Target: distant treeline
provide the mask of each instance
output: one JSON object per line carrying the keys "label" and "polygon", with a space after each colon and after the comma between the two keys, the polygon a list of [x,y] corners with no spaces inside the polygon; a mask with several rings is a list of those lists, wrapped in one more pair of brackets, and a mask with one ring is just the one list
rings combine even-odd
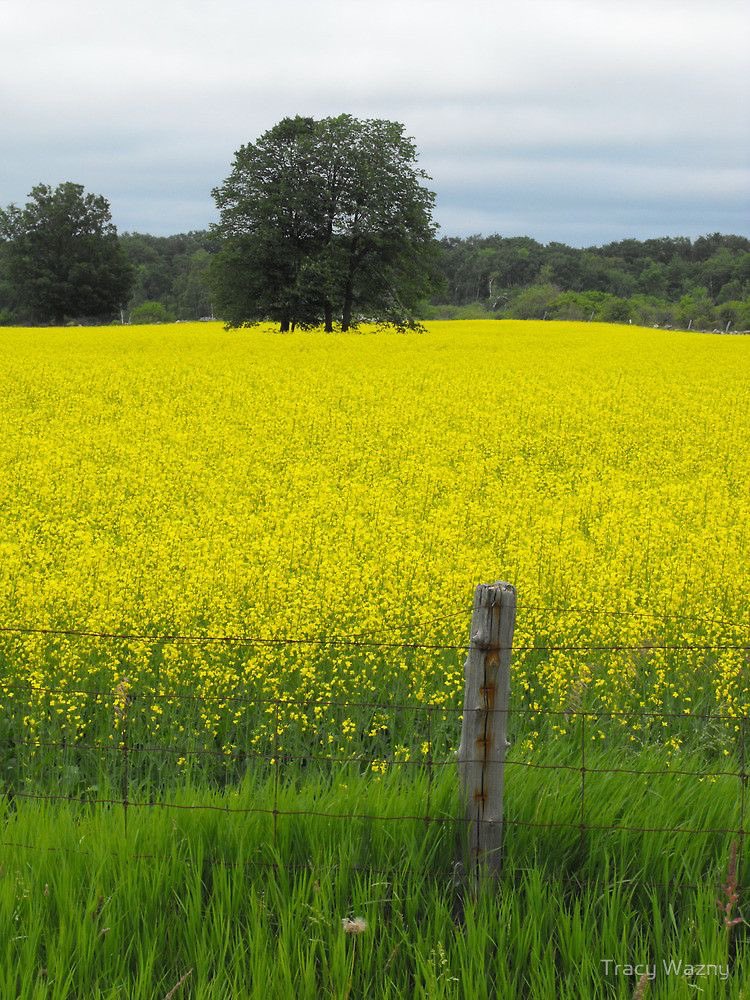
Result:
{"label": "distant treeline", "polygon": [[491,316],[629,322],[652,325],[745,330],[750,328],[750,239],[718,233],[692,240],[682,237],[666,237],[641,241],[630,239],[579,250],[554,241],[545,245],[527,237],[475,236],[464,238],[448,237],[441,240],[440,266],[444,281],[444,289],[427,304],[425,318]]}
{"label": "distant treeline", "polygon": [[184,234],[162,237],[136,233],[124,233],[119,236],[120,242],[135,270],[135,280],[125,319],[131,322],[162,322],[208,318],[213,316],[208,270],[212,256],[218,249],[218,240],[209,231],[192,231]]}
{"label": "distant treeline", "polygon": [[[719,233],[697,238],[666,237],[641,241],[629,239],[579,250],[557,242],[542,244],[528,237],[477,236],[444,238],[438,241],[436,293],[422,305],[422,319],[496,317],[542,319],[592,320],[701,329],[750,330],[750,239]],[[164,237],[133,233],[120,234],[119,241],[135,271],[133,290],[122,317],[125,323],[206,319],[214,315],[209,271],[211,258],[218,249],[218,238],[206,230]],[[14,319],[9,298],[5,296],[0,254],[0,313],[6,323]]]}
{"label": "distant treeline", "polygon": [[[423,319],[497,317],[590,320],[710,329],[750,330],[750,240],[739,236],[714,234],[697,238],[667,237],[642,241],[630,239],[580,250],[561,243],[542,244],[530,238],[493,236],[446,237],[438,241],[439,290],[423,307]],[[211,255],[218,245],[209,232],[193,232],[177,236],[157,237],[126,232],[119,238],[136,270],[136,284],[128,307],[131,321],[182,319],[196,319],[213,315],[208,271]]]}

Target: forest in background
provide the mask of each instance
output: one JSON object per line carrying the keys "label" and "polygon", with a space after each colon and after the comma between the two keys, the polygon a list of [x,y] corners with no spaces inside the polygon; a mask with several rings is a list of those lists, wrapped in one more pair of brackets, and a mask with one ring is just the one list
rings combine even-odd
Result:
{"label": "forest in background", "polygon": [[466,238],[448,237],[441,239],[440,267],[444,284],[441,292],[426,304],[424,318],[451,318],[493,316],[526,319],[588,320],[708,329],[747,330],[750,326],[750,239],[717,233],[692,240],[685,237],[666,237],[644,240],[626,239],[601,246],[579,249],[555,242],[542,244],[528,237],[472,236]]}
{"label": "forest in background", "polygon": [[[556,242],[543,244],[529,237],[479,236],[445,237],[438,241],[438,290],[422,307],[422,319],[501,318],[589,320],[709,329],[750,330],[750,239],[718,233],[697,238],[665,237],[642,241],[631,239],[583,249]],[[213,316],[208,272],[211,257],[219,242],[210,233],[197,231],[177,236],[159,237],[125,233],[119,238],[136,270],[136,283],[129,307],[131,321],[196,319]]]}
{"label": "forest in background", "polygon": [[[664,237],[645,240],[626,239],[597,247],[576,248],[557,242],[543,244],[529,237],[480,236],[445,237],[437,241],[437,290],[421,307],[421,319],[496,318],[587,320],[713,330],[744,331],[750,329],[750,239],[715,233],[692,240],[686,237]],[[210,279],[210,262],[219,247],[219,238],[208,230],[163,237],[137,233],[120,233],[120,242],[135,271],[134,289],[120,319],[134,323],[214,318]],[[0,276],[0,316],[5,323],[23,322],[23,317],[14,315],[8,288]]]}

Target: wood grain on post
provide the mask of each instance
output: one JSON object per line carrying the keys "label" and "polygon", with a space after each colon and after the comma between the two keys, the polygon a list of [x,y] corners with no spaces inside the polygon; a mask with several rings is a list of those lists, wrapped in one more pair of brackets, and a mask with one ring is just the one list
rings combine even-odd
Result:
{"label": "wood grain on post", "polygon": [[516,590],[510,583],[498,582],[490,585],[479,585],[475,591],[470,634],[470,647],[465,666],[465,690],[461,742],[458,755],[459,775],[468,819],[471,872],[478,878],[483,870],[496,875],[500,872],[502,843],[504,770],[507,744],[511,652],[516,612]]}

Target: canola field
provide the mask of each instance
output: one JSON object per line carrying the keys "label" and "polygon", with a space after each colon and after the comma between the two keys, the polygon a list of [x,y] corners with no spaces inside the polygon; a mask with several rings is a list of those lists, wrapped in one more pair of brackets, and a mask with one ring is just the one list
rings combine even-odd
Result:
{"label": "canola field", "polygon": [[[730,721],[750,708],[747,647],[750,627],[750,339],[592,324],[466,321],[431,323],[425,335],[277,333],[264,329],[226,331],[218,324],[82,329],[5,329],[0,332],[0,684],[5,730],[42,751],[46,740],[117,742],[126,719],[146,741],[170,740],[232,754],[240,747],[291,753],[299,747],[365,756],[373,772],[432,753],[424,715],[389,716],[377,703],[431,706],[429,724],[445,755],[458,744],[464,663],[473,588],[479,582],[512,581],[520,594],[512,678],[519,748],[530,753],[542,741],[567,736],[569,714],[584,708],[603,713],[587,735],[603,744],[621,738],[638,747],[657,739],[677,754],[691,738],[691,714],[720,715],[710,732],[727,754],[736,728]],[[169,767],[189,767],[186,756],[174,756]],[[671,712],[682,727],[651,716]]]}

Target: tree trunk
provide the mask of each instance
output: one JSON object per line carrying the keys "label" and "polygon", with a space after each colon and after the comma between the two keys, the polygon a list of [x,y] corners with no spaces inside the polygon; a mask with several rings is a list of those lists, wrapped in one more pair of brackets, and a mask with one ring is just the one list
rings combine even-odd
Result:
{"label": "tree trunk", "polygon": [[324,328],[326,333],[330,333],[333,332],[333,310],[330,302],[326,301],[324,304]]}
{"label": "tree trunk", "polygon": [[353,287],[352,283],[349,279],[345,285],[342,314],[342,332],[348,331],[351,324],[353,304]]}
{"label": "tree trunk", "polygon": [[280,332],[284,333],[285,332],[289,332],[290,324],[288,317],[283,317],[280,322]]}

